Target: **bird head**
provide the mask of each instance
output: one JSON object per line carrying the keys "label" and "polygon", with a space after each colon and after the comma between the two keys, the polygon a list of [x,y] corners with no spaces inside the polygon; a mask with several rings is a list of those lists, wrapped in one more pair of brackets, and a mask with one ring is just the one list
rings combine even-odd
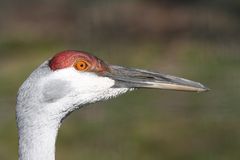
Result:
{"label": "bird head", "polygon": [[[19,90],[17,110],[21,107],[21,112],[27,112],[33,108],[37,109],[38,113],[45,113],[53,115],[63,113],[63,117],[81,106],[99,101],[108,99],[124,93],[130,90],[138,88],[155,88],[169,90],[192,91],[199,92],[209,90],[200,83],[177,77],[158,73],[145,70],[123,67],[122,66],[110,65],[98,58],[86,52],[69,50],[58,53],[49,60],[45,62],[32,73]],[[25,101],[26,106],[23,110],[21,101]],[[45,104],[40,107],[36,104]],[[29,102],[34,102],[33,104],[29,104]]]}

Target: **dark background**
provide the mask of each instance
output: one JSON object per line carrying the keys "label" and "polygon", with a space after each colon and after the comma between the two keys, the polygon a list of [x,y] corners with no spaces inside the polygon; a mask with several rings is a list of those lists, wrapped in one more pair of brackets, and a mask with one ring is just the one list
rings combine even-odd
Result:
{"label": "dark background", "polygon": [[83,50],[90,52],[110,63],[153,70],[199,81],[211,88],[210,92],[197,94],[192,93],[152,90],[138,90],[107,102],[103,102],[86,107],[67,118],[60,130],[57,142],[56,159],[115,160],[177,160],[181,159],[200,160],[240,160],[240,72],[240,31],[240,1],[234,0],[159,0],[104,0],[100,1],[94,0],[44,0],[40,1],[28,0],[23,1],[11,0],[0,0],[0,159],[6,160],[17,159],[17,133],[15,121],[15,99],[18,88],[31,72],[36,67],[59,51],[68,49]]}

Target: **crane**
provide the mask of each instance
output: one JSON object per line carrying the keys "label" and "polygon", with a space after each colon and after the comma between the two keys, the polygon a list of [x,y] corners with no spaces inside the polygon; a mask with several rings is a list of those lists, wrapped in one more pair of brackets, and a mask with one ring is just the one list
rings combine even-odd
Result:
{"label": "crane", "polygon": [[65,117],[74,111],[86,105],[111,98],[120,95],[138,88],[154,88],[170,90],[189,91],[194,91],[199,92],[206,91],[209,89],[200,83],[177,77],[158,73],[140,69],[129,68],[115,65],[111,65],[106,63],[100,59],[84,51],[67,50],[58,53],[50,59],[46,61],[35,70],[31,74],[24,82],[19,89],[17,97],[16,114],[16,118],[18,130],[19,148],[19,160],[55,160],[55,144],[58,131]]}

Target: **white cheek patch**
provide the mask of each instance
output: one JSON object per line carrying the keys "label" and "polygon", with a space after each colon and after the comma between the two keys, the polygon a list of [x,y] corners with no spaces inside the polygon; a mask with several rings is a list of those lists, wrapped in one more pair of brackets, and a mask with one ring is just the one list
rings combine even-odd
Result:
{"label": "white cheek patch", "polygon": [[53,99],[58,99],[62,97],[60,96],[65,96],[68,94],[72,95],[75,94],[79,94],[83,95],[88,94],[88,95],[95,94],[99,92],[102,92],[110,88],[114,85],[114,80],[111,79],[107,77],[102,77],[90,72],[81,72],[77,71],[73,68],[65,68],[67,69],[63,69],[55,71],[49,76],[44,78],[41,83],[43,87],[43,92],[46,99],[53,101]]}
{"label": "white cheek patch", "polygon": [[97,92],[105,90],[112,87],[114,84],[115,83],[114,80],[111,79],[106,77],[101,77],[96,75],[92,73],[81,73],[83,74],[79,74],[79,78],[73,81],[72,80],[72,84],[77,90],[83,92],[81,93]]}
{"label": "white cheek patch", "polygon": [[65,78],[66,78],[74,89],[80,93],[84,94],[86,93],[103,91],[104,90],[110,88],[114,85],[115,81],[107,77],[103,77],[99,76],[94,73],[88,72],[80,72],[70,68],[71,69],[67,69],[63,72],[68,72],[65,74],[67,74]]}
{"label": "white cheek patch", "polygon": [[107,77],[103,77],[99,76],[94,73],[86,72],[81,72],[77,71],[73,68],[66,68],[68,69],[63,69],[55,71],[51,73],[47,76],[41,79],[40,80],[39,87],[42,91],[40,93],[39,98],[42,103],[46,103],[51,104],[52,107],[48,110],[48,107],[46,112],[52,112],[53,109],[58,112],[62,113],[66,113],[87,104],[109,99],[125,93],[132,89],[126,88],[112,88],[115,82],[115,81]]}

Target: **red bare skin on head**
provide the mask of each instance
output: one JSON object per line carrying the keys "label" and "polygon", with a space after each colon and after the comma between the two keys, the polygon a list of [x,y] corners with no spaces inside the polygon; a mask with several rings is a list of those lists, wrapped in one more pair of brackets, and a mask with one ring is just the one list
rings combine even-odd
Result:
{"label": "red bare skin on head", "polygon": [[70,67],[74,67],[75,64],[79,61],[84,61],[88,63],[89,65],[88,69],[86,71],[90,72],[94,72],[99,73],[104,72],[109,70],[107,65],[100,59],[86,52],[82,51],[81,51],[68,50],[57,53],[49,62],[49,67],[54,71]]}

